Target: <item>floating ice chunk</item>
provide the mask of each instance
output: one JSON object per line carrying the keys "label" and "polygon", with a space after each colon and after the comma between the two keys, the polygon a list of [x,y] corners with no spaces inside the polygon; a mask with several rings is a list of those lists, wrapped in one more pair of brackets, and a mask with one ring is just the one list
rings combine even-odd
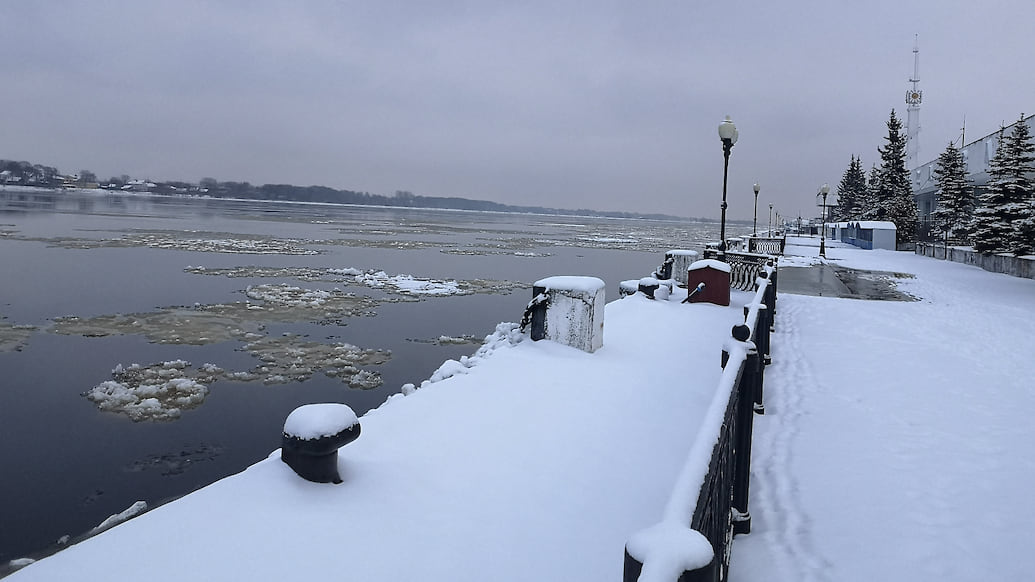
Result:
{"label": "floating ice chunk", "polygon": [[170,420],[180,417],[182,409],[197,407],[208,394],[208,387],[185,375],[185,369],[191,365],[182,359],[145,367],[135,364],[125,367],[120,364],[112,371],[115,379],[103,382],[83,394],[102,410],[120,413],[135,421],[150,420]]}
{"label": "floating ice chunk", "polygon": [[13,559],[8,562],[9,565],[12,570],[15,570],[23,568],[35,562],[35,560],[31,558],[16,558],[18,559]]}
{"label": "floating ice chunk", "polygon": [[111,515],[100,524],[91,530],[87,535],[93,535],[100,533],[147,511],[148,507],[146,501],[137,501],[125,510],[117,514]]}

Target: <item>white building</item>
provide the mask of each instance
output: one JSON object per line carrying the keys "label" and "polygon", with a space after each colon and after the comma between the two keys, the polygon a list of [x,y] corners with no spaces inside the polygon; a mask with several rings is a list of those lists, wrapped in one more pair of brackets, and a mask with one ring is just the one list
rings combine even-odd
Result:
{"label": "white building", "polygon": [[865,249],[871,250],[876,249],[896,250],[896,236],[897,230],[895,224],[889,221],[851,221],[847,222],[826,223],[826,237]]}
{"label": "white building", "polygon": [[[976,193],[980,193],[989,180],[988,170],[990,161],[995,155],[999,141],[999,130],[969,143],[961,148],[969,181],[976,187]],[[929,229],[931,213],[937,208],[937,186],[935,178],[935,169],[937,165],[937,158],[911,171],[912,187],[917,208],[921,231],[921,238]],[[1027,123],[1030,130],[1035,134],[1034,115],[1030,115],[1021,121],[1011,124],[1005,128],[1004,135],[1008,135],[1016,123]]]}

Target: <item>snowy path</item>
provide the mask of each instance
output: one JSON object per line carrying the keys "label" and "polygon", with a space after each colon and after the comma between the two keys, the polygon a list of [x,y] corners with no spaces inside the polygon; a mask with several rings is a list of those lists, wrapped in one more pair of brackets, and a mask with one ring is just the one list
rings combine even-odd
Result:
{"label": "snowy path", "polygon": [[756,419],[751,509],[754,520],[752,535],[737,538],[733,551],[732,580],[834,580],[911,579],[928,580],[1025,579],[1035,562],[1028,549],[1027,525],[1035,515],[1035,502],[1028,492],[1035,477],[1035,425],[1029,417],[1035,403],[1035,363],[1030,348],[1035,332],[1035,281],[1018,279],[903,253],[869,252],[837,248],[829,254],[837,264],[856,268],[889,270],[916,275],[899,281],[899,288],[921,299],[916,302],[867,301],[782,294],[778,308],[777,333],[773,339],[773,365],[766,371],[767,415]]}
{"label": "snowy path", "polygon": [[[801,432],[808,388],[817,384],[815,369],[807,359],[789,356],[801,353],[800,328],[809,324],[800,320],[806,316],[800,304],[794,301],[784,301],[782,296],[778,311],[779,320],[773,339],[773,362],[766,372],[766,416],[756,418],[756,432],[753,456],[753,472],[751,508],[755,534],[747,538],[738,538],[734,563],[739,561],[741,540],[753,542],[763,537],[766,543],[767,563],[771,564],[770,577],[774,573],[787,580],[818,581],[828,580],[829,563],[817,552],[811,533],[812,527],[801,496],[799,480],[791,468],[795,463],[795,447]],[[764,438],[760,430],[764,426]]]}

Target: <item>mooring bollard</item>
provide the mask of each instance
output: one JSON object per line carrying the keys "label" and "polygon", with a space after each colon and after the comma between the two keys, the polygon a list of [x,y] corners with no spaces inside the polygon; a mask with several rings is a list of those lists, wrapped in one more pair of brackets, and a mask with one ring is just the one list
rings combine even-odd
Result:
{"label": "mooring bollard", "polygon": [[656,278],[650,277],[640,278],[638,285],[638,291],[642,293],[652,300],[656,298],[655,294],[659,289],[661,285],[660,281]]}
{"label": "mooring bollard", "polygon": [[675,249],[669,250],[666,254],[666,263],[671,257],[671,272],[670,277],[680,284],[685,286],[688,284],[687,275],[691,264],[698,260],[699,255],[698,251],[690,250]]}
{"label": "mooring bollard", "polygon": [[284,425],[282,440],[281,459],[301,477],[312,482],[337,484],[342,482],[337,465],[338,449],[356,439],[360,435],[361,427],[354,411],[348,405],[333,403],[323,403],[305,405],[297,408],[288,415]]}
{"label": "mooring bollard", "polygon": [[547,339],[591,353],[603,346],[603,323],[605,303],[604,281],[596,277],[558,276],[537,280],[533,286],[533,298],[526,309],[521,325],[521,330],[531,325],[530,336],[533,341]]}

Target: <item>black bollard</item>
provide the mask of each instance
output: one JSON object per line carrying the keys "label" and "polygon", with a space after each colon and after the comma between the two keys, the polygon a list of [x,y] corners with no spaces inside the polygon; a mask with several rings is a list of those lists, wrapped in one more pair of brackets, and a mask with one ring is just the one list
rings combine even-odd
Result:
{"label": "black bollard", "polygon": [[[352,410],[345,405],[318,404],[304,406],[297,409],[288,417],[282,437],[281,459],[301,477],[311,482],[341,484],[342,480],[338,472],[337,459],[339,448],[357,439],[361,431],[361,427]],[[303,414],[317,410],[324,412],[324,420],[328,411],[339,416],[342,420],[334,425],[337,432],[315,436],[308,434],[296,434],[302,432],[287,427],[296,413]],[[319,410],[313,407],[324,407]]]}
{"label": "black bollard", "polygon": [[655,299],[655,292],[660,288],[660,282],[654,278],[644,278],[639,280],[638,285],[638,291],[644,294],[650,299]]}

